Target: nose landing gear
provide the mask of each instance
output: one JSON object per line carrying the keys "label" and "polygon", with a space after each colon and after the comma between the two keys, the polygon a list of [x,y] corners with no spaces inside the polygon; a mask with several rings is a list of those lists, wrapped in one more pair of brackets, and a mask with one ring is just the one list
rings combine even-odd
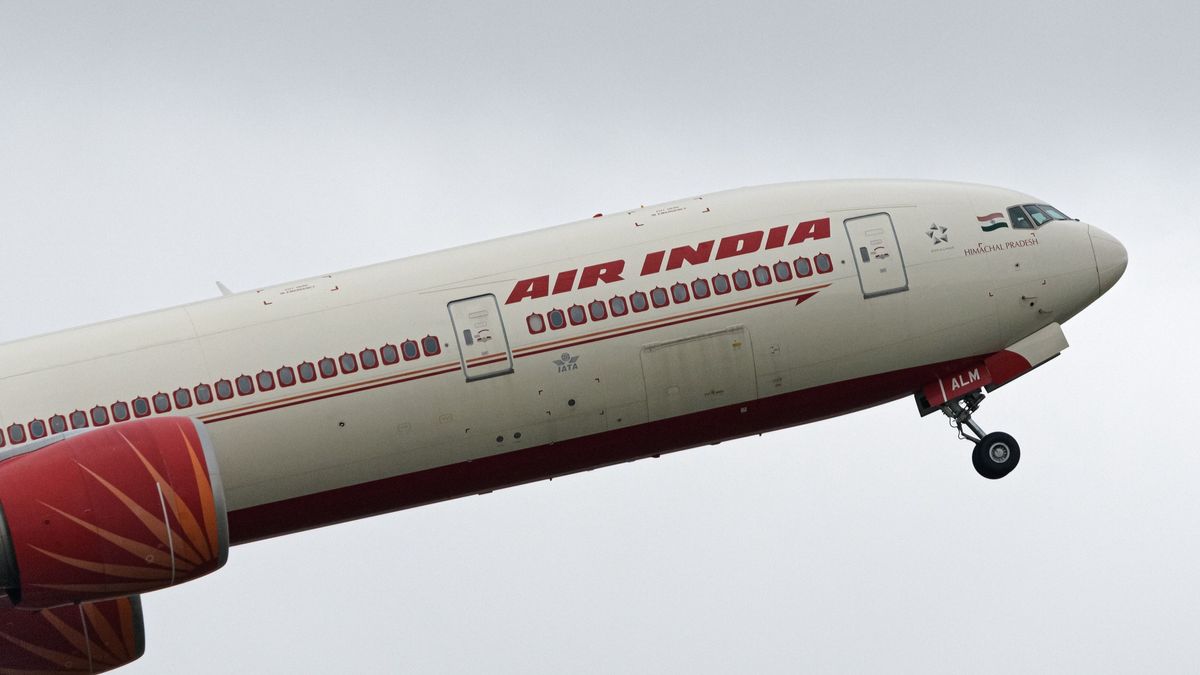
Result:
{"label": "nose landing gear", "polygon": [[[1020,449],[1015,439],[1009,434],[1002,432],[987,433],[973,420],[972,415],[979,407],[984,398],[983,392],[974,392],[958,400],[947,402],[939,408],[950,420],[952,426],[956,427],[960,438],[974,442],[975,446],[972,455],[972,462],[977,472],[986,479],[998,479],[1008,475],[1018,464],[1020,457]],[[964,431],[964,425],[971,433]]]}

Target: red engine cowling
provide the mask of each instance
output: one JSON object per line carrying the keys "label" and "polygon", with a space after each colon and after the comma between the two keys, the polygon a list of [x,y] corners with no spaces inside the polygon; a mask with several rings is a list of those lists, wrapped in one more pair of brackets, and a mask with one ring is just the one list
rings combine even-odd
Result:
{"label": "red engine cowling", "polygon": [[181,416],[131,422],[53,439],[49,443],[28,445],[0,462],[0,582],[14,604],[23,609],[49,608],[67,604],[118,598],[172,586],[215,571],[226,563],[228,551],[227,516],[214,454],[202,423]]}
{"label": "red engine cowling", "polygon": [[36,611],[14,610],[0,599],[0,673],[102,673],[130,663],[144,654],[144,627],[140,599],[135,596]]}

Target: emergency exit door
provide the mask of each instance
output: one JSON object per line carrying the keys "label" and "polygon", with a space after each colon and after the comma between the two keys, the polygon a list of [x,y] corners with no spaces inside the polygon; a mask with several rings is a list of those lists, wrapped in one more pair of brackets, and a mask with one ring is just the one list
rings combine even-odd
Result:
{"label": "emergency exit door", "polygon": [[488,294],[449,302],[448,308],[458,344],[463,371],[468,382],[513,372],[513,358],[501,317],[497,301],[494,295]]}
{"label": "emergency exit door", "polygon": [[906,271],[894,226],[889,214],[879,213],[844,220],[844,224],[852,249],[864,298],[868,298],[908,290],[909,285]]}

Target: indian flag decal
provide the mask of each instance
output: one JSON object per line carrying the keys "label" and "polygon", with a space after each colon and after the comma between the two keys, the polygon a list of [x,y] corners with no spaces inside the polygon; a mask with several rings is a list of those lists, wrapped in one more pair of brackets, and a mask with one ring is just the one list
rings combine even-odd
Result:
{"label": "indian flag decal", "polygon": [[1009,227],[1008,223],[1003,220],[1003,214],[998,212],[981,216],[977,216],[977,220],[981,223],[981,229],[985,232],[991,232],[1001,228],[1005,228]]}

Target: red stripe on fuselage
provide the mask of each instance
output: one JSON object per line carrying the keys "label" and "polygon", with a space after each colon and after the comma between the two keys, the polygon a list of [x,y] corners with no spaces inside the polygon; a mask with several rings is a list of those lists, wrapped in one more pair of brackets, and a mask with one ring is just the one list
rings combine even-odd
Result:
{"label": "red stripe on fuselage", "polygon": [[[821,289],[827,288],[830,284],[816,286],[691,312],[641,323],[528,346],[514,350],[514,359],[522,358],[560,349],[722,315],[767,306],[794,299],[799,303],[812,297]],[[300,394],[287,398],[214,413],[198,418],[207,423],[214,423],[293,406],[444,374],[462,371],[461,365],[454,363],[348,385],[323,391]],[[506,354],[478,357],[467,365],[470,368],[497,363],[506,359]]]}
{"label": "red stripe on fuselage", "polygon": [[396,376],[349,385],[337,388],[264,403],[249,407],[224,411],[197,418],[206,423],[216,423],[245,416],[341,396],[439,375],[461,371],[461,366],[457,363],[408,373]]}
{"label": "red stripe on fuselage", "polygon": [[232,543],[239,544],[526,483],[811,422],[871,407],[912,394],[926,383],[958,371],[981,360],[976,356],[839,382],[790,393],[506,453],[234,511],[228,515]]}
{"label": "red stripe on fuselage", "polygon": [[671,316],[609,329],[583,336],[568,337],[532,345],[514,350],[514,355],[520,356],[532,353],[542,353],[550,349],[566,347],[620,334],[625,335],[650,329],[682,323],[686,320],[696,320],[729,313],[730,311],[754,308],[788,300],[803,294],[810,296],[823,289],[830,287],[830,282],[819,285],[796,289],[790,289],[786,292],[707,307]]}
{"label": "red stripe on fuselage", "polygon": [[565,347],[575,346],[643,332],[693,321],[756,308],[793,300],[797,300],[797,304],[815,295],[816,291],[811,292],[791,293],[752,305],[737,307],[730,307],[707,312],[702,316],[696,316],[688,318],[678,318],[674,320],[665,320],[654,325],[637,328],[632,327],[628,329],[609,333],[584,336],[564,344],[545,346],[540,345],[528,348],[516,357],[519,358],[561,349]]}

